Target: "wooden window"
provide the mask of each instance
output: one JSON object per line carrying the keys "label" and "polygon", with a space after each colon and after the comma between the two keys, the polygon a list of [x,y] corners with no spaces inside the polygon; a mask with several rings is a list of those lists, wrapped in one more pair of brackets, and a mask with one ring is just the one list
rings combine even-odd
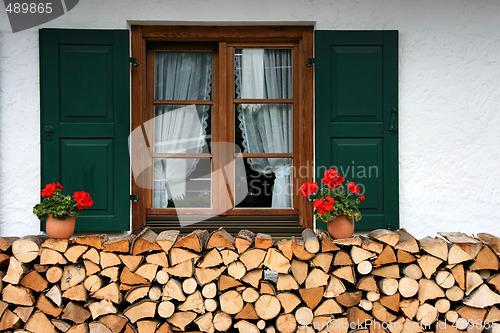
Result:
{"label": "wooden window", "polygon": [[[132,26],[132,53],[140,65],[132,69],[132,130],[139,128],[147,139],[141,150],[133,138],[133,170],[141,170],[133,175],[133,193],[139,194],[139,201],[133,204],[133,226],[135,230],[142,228],[150,218],[181,216],[225,216],[243,217],[254,216],[295,216],[303,226],[312,227],[312,206],[299,196],[300,184],[313,179],[313,86],[313,69],[305,65],[307,59],[312,57],[312,27],[176,27]],[[194,140],[200,132],[203,143]],[[237,181],[246,178],[246,182]]]}

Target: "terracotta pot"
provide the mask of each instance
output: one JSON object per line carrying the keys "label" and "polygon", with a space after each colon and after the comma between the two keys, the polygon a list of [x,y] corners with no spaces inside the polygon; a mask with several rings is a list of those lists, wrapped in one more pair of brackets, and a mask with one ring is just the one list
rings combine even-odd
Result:
{"label": "terracotta pot", "polygon": [[69,239],[73,234],[75,226],[76,216],[69,216],[64,220],[53,218],[51,214],[48,214],[46,221],[46,232],[49,238],[65,239]]}
{"label": "terracotta pot", "polygon": [[346,215],[341,215],[332,220],[327,222],[327,228],[330,235],[335,239],[341,239],[348,238],[352,237],[355,229],[354,222],[354,218],[350,218]]}

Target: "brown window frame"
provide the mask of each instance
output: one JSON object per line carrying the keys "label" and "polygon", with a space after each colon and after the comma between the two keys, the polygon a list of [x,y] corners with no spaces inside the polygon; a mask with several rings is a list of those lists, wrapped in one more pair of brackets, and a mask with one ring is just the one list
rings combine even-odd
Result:
{"label": "brown window frame", "polygon": [[[234,79],[232,75],[234,64],[233,52],[235,48],[249,47],[290,48],[293,53],[293,99],[286,102],[293,102],[293,154],[294,165],[293,186],[293,208],[282,209],[276,208],[236,208],[221,214],[242,216],[261,215],[293,215],[298,217],[299,223],[305,227],[312,227],[312,205],[299,195],[299,191],[301,183],[313,180],[313,68],[306,66],[306,60],[313,57],[313,28],[309,26],[299,27],[269,26],[235,26],[213,27],[187,26],[132,26],[132,56],[139,61],[139,67],[132,67],[132,130],[153,117],[153,96],[151,87],[146,86],[154,80],[154,70],[147,66],[155,49],[186,47],[195,49],[199,46],[206,49],[216,45],[217,51],[213,60],[213,75],[214,89],[212,101],[213,107],[226,118],[224,122],[213,122],[212,133],[220,133],[212,141],[234,142],[234,103],[262,102],[266,100],[234,100]],[[179,213],[192,214],[194,210],[196,214],[210,213],[210,209],[151,209],[152,191],[141,187],[132,179],[132,193],[139,195],[139,200],[132,205],[132,221],[133,230],[139,230],[145,226],[148,216],[171,216]],[[132,156],[132,165],[142,163],[144,156],[135,152]],[[223,182],[216,179],[211,182],[223,187]],[[246,158],[250,154],[241,154]]]}

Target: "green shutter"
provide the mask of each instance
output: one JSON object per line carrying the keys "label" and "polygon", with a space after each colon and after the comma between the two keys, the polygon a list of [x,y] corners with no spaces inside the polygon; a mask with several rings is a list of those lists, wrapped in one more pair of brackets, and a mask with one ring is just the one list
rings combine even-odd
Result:
{"label": "green shutter", "polygon": [[[398,31],[316,31],[315,35],[316,143],[316,165],[318,184],[321,180],[324,170],[330,167],[336,167],[348,179],[364,185],[366,200],[360,205],[363,219],[356,224],[356,230],[366,230],[391,227],[399,228],[398,167],[398,136],[397,132],[398,92]],[[317,221],[318,228],[326,229],[326,224],[321,221]]]}
{"label": "green shutter", "polygon": [[94,205],[77,218],[76,231],[118,231],[129,230],[129,190],[130,186],[128,144],[128,136],[130,131],[129,84],[129,30],[79,30],[41,29],[40,34],[40,80],[41,102],[41,170],[42,188],[48,183],[60,181],[64,188],[63,193],[68,194],[83,190],[89,192],[94,200]]}

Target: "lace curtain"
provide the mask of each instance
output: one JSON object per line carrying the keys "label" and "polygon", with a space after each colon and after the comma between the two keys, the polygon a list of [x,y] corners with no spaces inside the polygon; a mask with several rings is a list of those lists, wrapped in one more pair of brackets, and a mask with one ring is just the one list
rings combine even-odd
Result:
{"label": "lace curtain", "polygon": [[[291,50],[267,49],[242,49],[240,57],[236,57],[236,98],[247,99],[288,99],[292,98],[291,89]],[[292,149],[292,110],[291,105],[281,104],[248,104],[238,106],[238,117],[243,135],[243,147],[245,153],[290,153]],[[249,166],[256,171],[265,174],[274,173],[275,179],[272,196],[272,207],[292,207],[291,182],[292,160],[288,158],[248,158]]]}
{"label": "lace curtain", "polygon": [[[210,100],[211,96],[212,64],[212,53],[192,52],[156,52],[155,100]],[[178,105],[155,105],[155,118],[154,153],[202,153],[206,144],[205,140],[209,110],[209,106],[197,105],[182,106]],[[193,158],[156,158],[154,162],[154,189],[153,208],[164,208],[168,206],[168,200],[186,197],[186,180],[196,167],[199,159]]]}

